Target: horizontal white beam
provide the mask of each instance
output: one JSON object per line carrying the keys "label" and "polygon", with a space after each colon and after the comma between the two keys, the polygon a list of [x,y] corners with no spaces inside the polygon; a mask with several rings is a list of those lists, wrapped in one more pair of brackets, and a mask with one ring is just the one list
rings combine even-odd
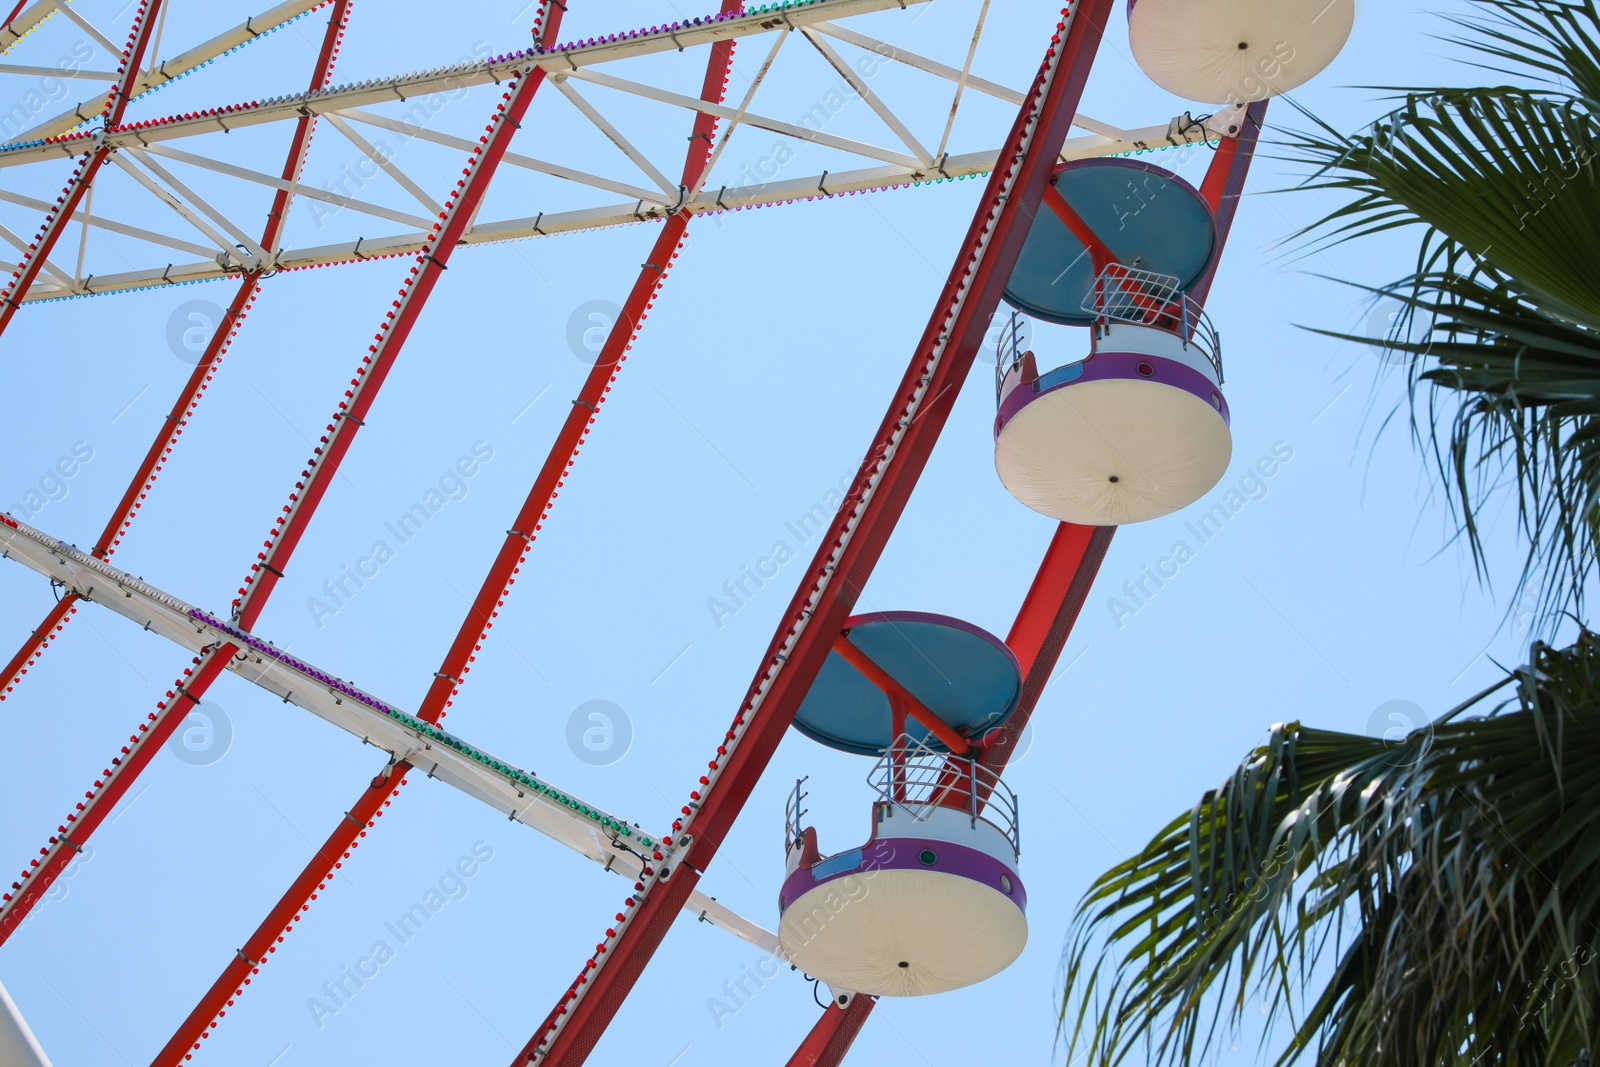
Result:
{"label": "horizontal white beam", "polygon": [[[141,73],[131,87],[134,97],[172,81],[216,58],[229,50],[282,25],[316,7],[322,0],[287,0],[185,52],[161,62],[152,69]],[[105,96],[102,92],[14,136],[11,140],[20,142],[63,133],[85,122],[93,121],[103,105]],[[86,77],[86,72],[69,75],[54,70],[56,76]],[[106,74],[105,79],[108,83],[116,79],[116,74]]]}
{"label": "horizontal white beam", "polygon": [[[737,187],[709,188],[688,201],[682,209],[696,215],[718,215],[736,210],[854,192],[875,191],[943,178],[965,178],[988,173],[996,163],[997,150],[950,156],[934,171],[890,165]],[[646,199],[617,204],[475,224],[460,241],[467,246],[586,231],[664,218],[670,212]],[[422,248],[428,230],[418,229],[401,233],[362,238],[342,243],[279,251],[269,268],[290,269],[354,263],[372,257],[416,252]],[[237,274],[237,268],[225,269],[212,259],[95,276],[86,290],[98,294],[149,288],[181,282],[210,280]],[[1127,141],[1092,134],[1067,139],[1061,157],[1068,160],[1115,155],[1167,146],[1169,124],[1127,131]],[[36,282],[25,303],[83,294],[51,286],[45,278]],[[90,223],[123,232],[132,227],[95,220]],[[0,199],[22,200],[0,191]],[[173,156],[174,150],[163,149],[160,154]]]}
{"label": "horizontal white beam", "polygon": [[41,23],[53,14],[62,0],[36,0],[36,2],[26,5],[13,20],[0,27],[0,55],[8,52],[15,44],[34,30]]}
{"label": "horizontal white beam", "polygon": [[[284,700],[312,713],[391,755],[391,762],[405,760],[431,778],[439,779],[634,882],[642,876],[645,858],[660,850],[668,859],[648,862],[659,870],[670,866],[682,849],[682,842],[668,848],[653,836],[488,753],[248,633],[27,524],[8,518],[0,520],[0,557],[12,559],[63,585],[86,601],[98,603],[197,654],[219,644],[237,648],[227,669]],[[775,936],[697,892],[685,906],[685,910],[758,946],[777,945]]]}
{"label": "horizontal white beam", "polygon": [[633,57],[656,54],[877,11],[904,8],[931,0],[816,0],[806,5],[781,11],[743,14],[673,30],[646,31],[547,52],[520,51],[485,60],[466,62],[415,73],[366,81],[350,85],[271,98],[224,113],[166,120],[135,129],[128,127],[70,136],[44,144],[25,142],[0,150],[0,168],[81,155],[100,146],[142,145],[298,118],[305,115],[382,103],[406,102],[425,95],[506,80],[540,68],[551,74]]}

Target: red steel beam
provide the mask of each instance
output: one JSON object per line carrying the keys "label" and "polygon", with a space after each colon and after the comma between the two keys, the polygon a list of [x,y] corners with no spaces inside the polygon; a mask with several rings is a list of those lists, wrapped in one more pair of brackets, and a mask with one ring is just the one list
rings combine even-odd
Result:
{"label": "red steel beam", "polygon": [[186,716],[192,706],[197,706],[206,688],[219,675],[236,649],[223,645],[194,658],[156,708],[111,761],[57,831],[20,876],[0,898],[0,944],[9,939],[49,887],[82,848],[92,834]]}
{"label": "red steel beam", "polygon": [[871,574],[941,431],[1013,267],[1072,121],[1112,0],[1078,0],[1066,12],[1015,124],[927,328],[850,491],[788,609],[749,692],[685,812],[689,822],[676,846],[665,838],[668,849],[686,849],[681,863],[664,862],[636,891],[592,958],[515,1059],[514,1067],[532,1061],[569,1067],[583,1062],[609,1025],[750,795]]}
{"label": "red steel beam", "polygon": [[[385,767],[369,784],[313,856],[152,1061],[152,1067],[170,1067],[191,1058],[224,1014],[299,920],[333,872],[349,855],[399,790],[412,766],[407,761],[398,761]],[[544,79],[538,69],[512,84],[480,142],[476,169],[471,167],[443,215],[434,259],[425,253],[412,270],[412,292],[425,271],[432,270],[428,288],[447,265],[449,252],[472,216],[494,171]],[[390,312],[388,332],[380,331],[366,367],[391,366],[426,296],[425,291],[413,304],[395,304],[414,309],[408,317]],[[235,610],[240,619],[254,620],[276,582],[248,581]],[[542,7],[533,27],[544,48],[553,45],[566,7],[558,1],[552,13]],[[351,404],[350,415],[328,427],[330,435],[349,425],[343,449],[336,453],[330,445],[321,462],[337,464],[367,408]],[[433,723],[443,716],[448,694],[436,697],[431,689],[417,716]],[[304,527],[293,528],[286,522],[280,529],[294,532],[293,539],[278,539],[284,554],[264,558],[286,560]],[[351,386],[375,391],[382,379],[373,372]],[[269,566],[258,566],[252,576],[282,577]],[[323,484],[332,479],[332,467],[324,471]]]}
{"label": "red steel beam", "polygon": [[1202,197],[1212,209],[1216,218],[1217,253],[1202,276],[1190,289],[1188,295],[1203,306],[1212,284],[1243,193],[1248,172],[1258,145],[1268,103],[1264,100],[1251,103],[1246,109],[1242,127],[1237,137],[1226,139],[1218,146],[1200,190]]}
{"label": "red steel beam", "polygon": [[[4,293],[0,295],[0,335],[4,332],[69,222],[99,170],[110,156],[111,148],[103,145],[86,154],[73,172],[55,206],[48,211],[40,230],[24,253]],[[137,13],[117,73],[118,79],[111,88],[101,115],[103,127],[118,126],[129,101],[132,86],[139,76],[142,62],[162,0],[139,0]]]}
{"label": "red steel beam", "polygon": [[0,701],[4,701],[7,694],[11,693],[52,639],[52,635],[64,628],[70,613],[75,612],[76,595],[68,592],[52,607],[39,625],[35,627],[16,653],[0,673]]}
{"label": "red steel beam", "polygon": [[[113,555],[176,444],[259,290],[260,271],[246,274],[239,289],[170,410],[91,552],[103,560]],[[76,610],[77,595],[69,592],[55,605],[0,674],[0,701],[4,700]],[[342,34],[347,23],[349,0],[335,0],[323,41],[308,89],[313,91],[327,86]],[[297,120],[282,175],[284,181],[296,180],[304,163],[316,117],[308,114]],[[288,215],[289,197],[286,190],[278,190],[263,227],[262,247],[274,249],[280,237]]]}
{"label": "red steel beam", "polygon": [[848,1007],[842,1009],[831,1003],[787,1063],[785,1067],[838,1067],[875,1005],[876,998],[858,993],[851,1001]]}
{"label": "red steel beam", "polygon": [[[1019,706],[1003,727],[984,738],[979,764],[999,775],[1003,771],[1057,663],[1115,533],[1117,527],[1096,527],[1060,523],[1006,639],[1024,672]],[[966,769],[952,762],[949,773],[963,773]]]}
{"label": "red steel beam", "polygon": [[402,760],[382,770],[369,784],[253,934],[235,954],[215,982],[151,1062],[152,1067],[169,1067],[191,1059],[218,1024],[225,1007],[232,1005],[295,926],[302,914],[359,842],[401,788],[412,765]]}
{"label": "red steel beam", "polygon": [[[416,714],[427,722],[437,722],[447,711],[528,549],[542,523],[616,374],[681,242],[689,215],[683,212],[669,219],[633,289],[521,509]],[[152,1063],[152,1067],[168,1067],[190,1057],[217,1022],[222,1008],[242,993],[267,956],[273,953],[336,868],[349,854],[405,781],[412,765],[400,760],[375,778],[207,992]],[[697,116],[684,169],[684,184],[693,190],[702,184],[717,119],[704,114]],[[711,102],[721,102],[734,44],[730,41],[714,45],[702,96]],[[552,45],[564,8],[559,5],[546,24],[542,44]],[[724,12],[738,11],[740,0],[724,0]]]}
{"label": "red steel beam", "polygon": [[[70,862],[102,820],[134,783],[159,749],[185,719],[189,709],[183,699],[198,703],[235,648],[225,644],[197,657],[174,686],[123,749],[122,755],[114,758],[82,802],[40,852],[44,861],[32,860],[10,892],[0,895],[0,945],[7,941],[39,899]],[[320,473],[330,478],[338,463],[325,463]],[[330,23],[330,35],[336,40],[343,18],[336,24]],[[330,62],[335,46],[323,49]],[[309,509],[301,514],[302,523],[310,518]],[[266,601],[257,599],[257,610]]]}
{"label": "red steel beam", "polygon": [[[513,578],[537,536],[571,468],[637,333],[681,248],[691,214],[679,210],[665,222],[603,346],[521,506],[425,696],[418,716],[427,718],[427,709],[447,708],[469,669],[471,660],[503,602]],[[705,113],[697,113],[682,173],[685,203],[703,185],[718,119]],[[720,104],[731,67],[734,40],[713,44],[702,89],[702,100]],[[740,0],[723,0],[722,14],[736,14],[742,7]]]}
{"label": "red steel beam", "polygon": [[970,747],[969,742],[935,714],[846,636],[841,635],[834,641],[833,650],[890,699],[892,703],[897,702],[915,719],[931,732],[956,755],[965,754]]}

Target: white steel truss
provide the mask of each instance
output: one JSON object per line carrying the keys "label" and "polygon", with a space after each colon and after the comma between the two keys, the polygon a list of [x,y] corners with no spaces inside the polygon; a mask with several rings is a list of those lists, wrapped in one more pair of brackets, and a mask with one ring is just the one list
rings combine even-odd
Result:
{"label": "white steel truss", "polygon": [[[650,849],[665,850],[670,859],[682,846],[670,848],[626,822],[367,693],[340,678],[319,669],[80,550],[23,523],[0,522],[0,558],[13,559],[78,595],[82,600],[96,602],[195,653],[220,644],[238,648],[227,669],[237,675],[390,754],[391,765],[403,759],[432,778],[446,783],[631,881],[642,877]],[[684,911],[782,958],[777,936],[697,890],[685,904]]]}
{"label": "white steel truss", "polygon": [[[948,148],[962,102],[978,95],[1018,107],[1021,92],[971,74],[971,64],[989,5],[984,1],[962,67],[945,63],[842,24],[853,16],[915,8],[929,0],[815,0],[780,12],[758,11],[671,30],[623,34],[542,52],[530,50],[245,104],[0,145],[0,180],[13,187],[36,169],[107,146],[116,168],[103,171],[96,185],[115,185],[114,205],[97,214],[90,199],[71,217],[81,228],[74,266],[49,261],[25,300],[39,301],[358,261],[419,250],[431,230],[446,192],[421,161],[399,161],[381,146],[384,134],[464,153],[476,147],[475,137],[423,125],[442,96],[543,70],[558,92],[552,95],[616,147],[613,173],[595,173],[588,154],[573,152],[584,164],[546,157],[560,150],[530,135],[505,158],[499,181],[514,173],[558,179],[565,191],[551,210],[473,220],[460,242],[472,246],[656,220],[677,211],[704,214],[986,174],[995,164],[1002,127],[992,130],[993,148],[952,153]],[[308,116],[321,117],[376,180],[368,193],[284,178],[228,159],[230,132]],[[763,81],[790,35],[812,64],[831,72],[875,115],[886,138],[882,145],[777,117],[754,105]],[[773,42],[738,106],[707,102],[665,86],[660,77],[632,78],[626,61],[765,35]],[[626,133],[607,112],[623,97],[672,110],[714,115],[723,123],[704,190],[683,189],[666,177],[682,164]],[[803,177],[725,183],[715,168],[736,132],[763,131],[789,144],[832,152],[844,165]],[[1184,117],[1129,131],[1080,115],[1075,122],[1085,133],[1067,140],[1063,160],[1121,154],[1230,136],[1227,115],[1200,122]],[[953,99],[931,129],[892,108],[839,48],[846,46],[935,79]],[[261,198],[280,191],[322,205],[313,212],[341,213],[354,235],[315,244],[280,234],[278,248],[263,248],[251,232],[259,225]],[[229,31],[151,67],[136,84],[148,91],[319,5],[317,0],[286,0]],[[136,241],[118,250],[132,268],[97,272],[84,260],[91,232]],[[15,188],[0,188],[0,202],[44,213],[49,203]],[[87,103],[28,130],[29,135],[79,121]],[[22,251],[27,242],[1,225],[0,239]],[[20,23],[57,5],[35,3],[17,17]],[[572,207],[573,189],[596,202]],[[33,69],[0,65],[0,75]]]}

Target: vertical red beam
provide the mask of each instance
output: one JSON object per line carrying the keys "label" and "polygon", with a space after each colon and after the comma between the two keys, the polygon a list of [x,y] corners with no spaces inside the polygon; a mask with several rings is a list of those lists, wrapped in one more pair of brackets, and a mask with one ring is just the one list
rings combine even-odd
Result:
{"label": "vertical red beam", "polygon": [[[631,293],[523,505],[513,530],[509,532],[417,713],[425,721],[438,722],[469,669],[469,663],[509,587],[509,583],[550,506],[615,373],[680,244],[689,215],[683,212],[669,219]],[[334,867],[356,846],[358,836],[373,827],[389,797],[397,794],[412,766],[401,760],[375,778],[276,904],[153,1061],[152,1067],[170,1067],[191,1056],[214,1026],[222,1007],[240,994],[297,921],[315,892],[325,887]],[[717,120],[704,114],[696,118],[684,169],[684,183],[691,191],[702,184]],[[715,44],[702,93],[706,100],[721,101],[731,61],[733,41]],[[564,8],[559,5],[550,16],[541,40],[546,48],[553,43]],[[724,0],[724,13],[737,12],[740,0]]]}
{"label": "vertical red beam", "polygon": [[[509,586],[510,581],[563,481],[570,457],[574,457],[631,339],[680,242],[688,215],[676,216],[668,222],[584,385],[521,510],[418,711],[418,718],[437,723],[469,669],[468,665]],[[221,1008],[239,994],[291,929],[316,891],[324,888],[333,869],[356,846],[357,837],[373,826],[389,796],[397,795],[411,766],[402,760],[376,777],[232,960],[152,1063],[152,1067],[167,1067],[188,1058],[214,1026]],[[716,120],[704,115],[697,118],[685,168],[685,184],[694,187],[701,182]],[[733,46],[731,41],[715,45],[704,91],[720,102]],[[547,48],[554,40],[564,8],[559,7],[547,23],[542,42]],[[738,10],[738,0],[725,0],[725,10]]]}
{"label": "vertical red beam", "polygon": [[[1017,656],[1024,675],[1018,707],[1002,728],[985,737],[979,763],[998,775],[1004,768],[1048,682],[1085,601],[1117,527],[1092,527],[1062,522],[1054,536],[1007,637],[1007,644]],[[964,769],[952,762],[949,772],[956,773]]]}
{"label": "vertical red beam", "polygon": [[876,998],[857,994],[847,1007],[842,1009],[831,1003],[787,1063],[786,1067],[838,1067],[876,1004]]}
{"label": "vertical red beam", "polygon": [[788,609],[748,695],[687,809],[683,839],[668,849],[686,849],[680,860],[666,853],[660,870],[648,873],[593,957],[514,1060],[515,1067],[531,1061],[573,1067],[585,1060],[621,1006],[749,796],[872,572],[938,437],[1014,265],[1072,121],[1112,0],[1079,0],[1067,10],[1011,133],[936,308],[850,491]]}
{"label": "vertical red beam", "polygon": [[[0,335],[5,330],[68,224],[98,171],[110,155],[111,149],[102,145],[84,156],[70,178],[55,207],[48,212],[40,229],[26,252],[0,300]],[[162,0],[139,0],[137,14],[117,72],[118,78],[111,88],[101,115],[105,129],[118,126],[130,98],[131,87],[137,79]]]}
{"label": "vertical red beam", "polygon": [[1236,138],[1224,139],[1217,149],[1201,187],[1201,196],[1213,210],[1216,220],[1217,252],[1207,270],[1188,291],[1188,295],[1203,306],[1212,284],[1242,196],[1247,175],[1259,142],[1268,102],[1264,100],[1249,104],[1246,109],[1241,130]]}
{"label": "vertical red beam", "polygon": [[[260,272],[247,274],[146,453],[91,552],[102,560],[112,556],[181,434],[259,290]],[[12,691],[21,674],[28,669],[75,612],[76,595],[70,593],[62,597],[0,674],[0,702]],[[335,0],[308,89],[313,91],[327,86],[347,19],[350,0]],[[305,114],[296,121],[283,172],[285,182],[297,178],[304,163],[316,116]],[[279,190],[263,227],[262,246],[274,249],[285,224],[289,201],[287,190]]]}

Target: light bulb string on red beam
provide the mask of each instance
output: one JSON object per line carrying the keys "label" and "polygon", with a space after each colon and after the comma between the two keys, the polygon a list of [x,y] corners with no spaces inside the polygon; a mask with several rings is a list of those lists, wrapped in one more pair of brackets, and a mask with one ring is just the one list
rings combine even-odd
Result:
{"label": "light bulb string on red beam", "polygon": [[[154,1061],[153,1067],[186,1061],[196,1053],[265,962],[289,934],[331,878],[402,787],[412,765],[402,760],[384,768],[346,813],[294,881],[222,971]],[[496,121],[488,125],[485,155],[496,163],[542,81],[536,71],[504,97]],[[490,166],[466,175],[454,218],[470,218],[494,167]],[[551,14],[542,8],[534,19],[534,32],[547,47],[556,34],[566,6],[560,5]],[[444,716],[448,698],[435,696],[418,710],[418,719],[436,721]],[[403,342],[403,334],[390,329],[386,349],[394,353]],[[258,605],[271,594],[269,586],[250,601]],[[439,234],[451,235],[450,218]],[[381,330],[377,344],[387,342]],[[378,356],[375,345],[368,357]],[[466,664],[458,668],[464,678]]]}
{"label": "light bulb string on red beam", "polygon": [[[386,797],[402,786],[410,765],[402,761],[389,768],[366,790],[244,946],[232,957],[215,983],[170,1040],[155,1063],[170,1064],[191,1056],[298,920],[335,870],[390,802]],[[540,526],[561,486],[627,352],[664,281],[666,270],[677,254],[687,216],[681,216],[660,237],[602,353],[529,495],[517,525]],[[493,597],[495,607],[470,610],[453,649],[420,708],[417,718],[436,723],[476,657],[477,648],[511,585],[532,538],[508,535],[509,561],[504,547],[479,595]],[[701,181],[715,119],[694,124],[707,138],[692,139],[685,170],[686,183]],[[708,72],[706,91],[719,102],[726,84],[733,47],[732,41],[714,47],[714,77]],[[541,522],[526,521],[535,513]]]}
{"label": "light bulb string on red beam", "polygon": [[47,843],[0,897],[0,945],[7,941],[67,865],[80,853],[97,827],[112,810],[193,707],[197,707],[206,689],[225,667],[236,649],[231,646],[215,647],[195,658],[137,729],[101,773]]}
{"label": "light bulb string on red beam", "polygon": [[[6,329],[70,221],[82,199],[111,152],[110,146],[102,144],[81,158],[54,206],[48,210],[39,230],[24,252],[4,292],[0,294],[0,335]],[[135,19],[117,71],[117,79],[110,88],[100,117],[105,128],[118,126],[130,97],[131,86],[137,79],[163,0],[139,0]],[[103,139],[103,132],[95,139]]]}
{"label": "light bulb string on red beam", "polygon": [[[165,419],[91,552],[103,560],[111,557],[138,513],[210,382],[259,292],[259,272],[247,274]],[[0,702],[6,698],[76,611],[77,594],[69,592],[54,606],[0,674]],[[351,0],[335,0],[323,43],[311,77],[312,89],[327,84],[348,22]],[[297,121],[284,169],[285,178],[297,177],[303,165],[315,116],[307,115]],[[264,223],[262,245],[273,248],[282,229],[290,201],[286,190],[279,191]]]}
{"label": "light bulb string on red beam", "polygon": [[380,390],[464,231],[469,227],[489,183],[545,76],[540,67],[511,81],[439,215],[382,322],[319,441],[275,522],[232,605],[240,627],[251,629],[267,597],[284,574],[295,549],[345,455],[364,423]]}
{"label": "light bulb string on red beam", "polygon": [[[570,472],[639,332],[681,251],[690,214],[682,209],[667,219],[622,307],[541,468],[508,532],[420,707],[419,716],[430,721],[451,704],[519,571]],[[701,112],[695,118],[683,170],[685,200],[703,187],[718,119]],[[702,88],[702,100],[721,104],[729,78],[735,42],[731,40],[714,44]],[[723,15],[738,10],[738,0],[724,0]]]}
{"label": "light bulb string on red beam", "polygon": [[[98,812],[110,810],[125,794],[159,748],[186,718],[191,704],[197,705],[216,674],[208,661],[198,677],[190,674],[203,663],[198,656],[180,680],[111,762],[40,853],[44,861],[33,860],[8,892],[0,896],[0,946],[82,848],[99,823]],[[162,428],[92,553],[97,558],[111,557],[192,414],[258,291],[258,277],[247,276],[228,312],[223,317]],[[17,677],[33,663],[75,610],[76,595],[69,594],[53,609],[36,635],[36,646],[25,645],[0,681],[0,699],[10,692]],[[348,0],[337,1],[312,79],[314,85],[327,79],[347,17]],[[305,139],[297,136],[290,150],[291,161],[305,149]],[[271,232],[277,221],[270,216],[264,226]],[[21,669],[14,670],[25,652],[29,654]]]}
{"label": "light bulb string on red beam", "polygon": [[1112,0],[1080,0],[1066,10],[1017,119],[931,319],[861,469],[788,610],[749,693],[686,805],[687,826],[669,846],[671,858],[627,905],[584,968],[514,1060],[514,1067],[530,1062],[574,1067],[588,1057],[652,956],[759,778],[872,570],[937,439],[1020,250],[1058,152],[1068,132]]}
{"label": "light bulb string on red beam", "polygon": [[170,1067],[191,1060],[264,966],[307,912],[371,828],[398,795],[412,766],[403,760],[383,768],[344,815],[260,925],[233,954],[218,977],[152,1061],[150,1067]]}

